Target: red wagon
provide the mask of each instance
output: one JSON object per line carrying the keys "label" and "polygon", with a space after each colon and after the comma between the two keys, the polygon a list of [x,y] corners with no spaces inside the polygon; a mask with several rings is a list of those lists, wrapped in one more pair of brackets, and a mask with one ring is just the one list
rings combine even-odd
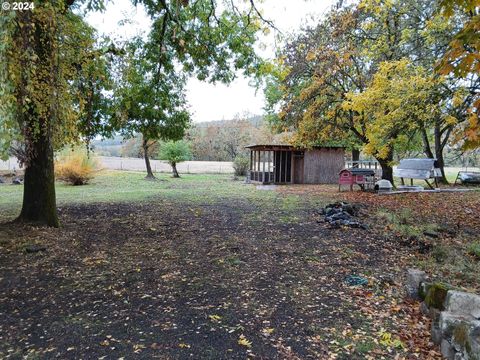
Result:
{"label": "red wagon", "polygon": [[352,168],[341,170],[339,177],[339,191],[341,191],[341,185],[350,185],[350,191],[353,191],[353,185],[357,185],[363,190],[369,189],[373,189],[375,182],[375,171],[370,169]]}

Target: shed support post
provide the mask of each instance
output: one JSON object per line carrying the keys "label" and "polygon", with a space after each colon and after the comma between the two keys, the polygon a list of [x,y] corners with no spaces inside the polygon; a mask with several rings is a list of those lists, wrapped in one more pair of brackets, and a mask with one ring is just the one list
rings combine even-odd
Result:
{"label": "shed support post", "polygon": [[253,165],[252,163],[253,169],[253,174],[254,172],[253,180],[255,181],[259,180],[257,178],[258,175],[256,169],[256,162],[257,152],[256,149],[253,153]]}
{"label": "shed support post", "polygon": [[280,151],[280,174],[279,172],[280,179],[280,183],[284,182],[283,181],[283,172],[284,168],[283,163],[283,151]]}
{"label": "shed support post", "polygon": [[252,150],[251,153],[251,178],[254,182],[255,180],[255,150]]}
{"label": "shed support post", "polygon": [[274,149],[273,154],[273,182],[276,183],[277,183],[276,170],[276,163],[277,153]]}
{"label": "shed support post", "polygon": [[268,181],[270,182],[272,181],[271,176],[271,151],[268,151]]}
{"label": "shed support post", "polygon": [[252,169],[253,163],[253,151],[250,151],[250,171],[254,170]]}
{"label": "shed support post", "polygon": [[261,152],[263,153],[263,160],[262,158],[263,162],[262,160],[263,167],[262,176],[262,182],[265,183],[265,154],[266,156],[265,151]]}
{"label": "shed support post", "polygon": [[262,152],[259,149],[258,152],[258,160],[257,164],[258,168],[258,181],[260,181],[260,159],[261,161],[260,157]]}

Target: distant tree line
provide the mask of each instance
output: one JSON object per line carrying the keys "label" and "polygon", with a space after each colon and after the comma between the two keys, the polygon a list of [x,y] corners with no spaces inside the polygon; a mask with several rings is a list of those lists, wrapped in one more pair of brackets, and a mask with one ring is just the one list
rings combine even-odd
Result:
{"label": "distant tree line", "polygon": [[195,125],[187,132],[187,138],[191,144],[193,160],[212,161],[233,161],[236,157],[245,155],[248,153],[245,146],[255,143],[269,143],[274,140],[273,136],[268,127],[260,118],[251,118],[249,119],[238,119],[210,124],[206,123]]}
{"label": "distant tree line", "polygon": [[[232,161],[239,156],[246,156],[248,152],[245,146],[256,143],[269,143],[275,141],[277,137],[272,134],[268,125],[261,116],[253,116],[255,117],[242,118],[238,117],[237,119],[197,123],[192,123],[189,129],[186,130],[185,140],[190,146],[192,160],[203,161]],[[143,144],[143,138],[141,134],[137,134],[125,140],[121,137],[116,137],[114,142],[110,139],[99,141],[93,141],[93,147],[96,154],[108,156],[116,156],[140,158],[144,158],[145,150]],[[148,154],[151,159],[159,159],[163,141],[150,140],[148,147]]]}

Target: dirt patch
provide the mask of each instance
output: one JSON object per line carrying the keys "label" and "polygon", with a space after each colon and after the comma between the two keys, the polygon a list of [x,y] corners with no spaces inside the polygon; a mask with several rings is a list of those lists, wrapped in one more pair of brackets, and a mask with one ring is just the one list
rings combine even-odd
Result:
{"label": "dirt patch", "polygon": [[[60,211],[62,229],[2,226],[0,234],[0,357],[82,358],[109,357],[242,359],[248,356],[256,358],[325,358],[356,359],[390,357],[406,358],[415,356],[435,358],[439,356],[428,343],[428,321],[402,300],[402,287],[399,280],[409,256],[406,251],[373,232],[360,229],[333,229],[319,220],[317,210],[308,206],[283,211],[270,207],[265,212],[243,201],[202,204],[178,203],[174,205],[155,200],[155,204],[95,204],[63,207]],[[369,279],[367,286],[347,286],[344,278],[353,274]],[[28,254],[25,247],[32,244],[44,246],[47,250]],[[294,214],[299,221],[289,221]]]}

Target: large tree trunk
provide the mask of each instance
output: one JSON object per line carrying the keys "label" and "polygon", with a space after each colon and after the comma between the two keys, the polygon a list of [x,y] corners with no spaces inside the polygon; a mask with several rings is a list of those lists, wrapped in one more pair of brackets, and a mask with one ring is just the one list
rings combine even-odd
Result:
{"label": "large tree trunk", "polygon": [[352,151],[352,161],[355,162],[356,160],[357,164],[356,165],[354,162],[353,167],[359,167],[358,162],[360,159],[360,150],[353,148]]}
{"label": "large tree trunk", "polygon": [[[20,109],[18,115],[19,124],[25,138],[25,157],[23,161],[25,165],[24,188],[22,209],[17,221],[24,222],[30,222],[55,227],[59,227],[56,205],[54,165],[54,155],[52,139],[52,123],[57,116],[57,99],[53,98],[57,84],[58,66],[58,58],[56,54],[55,39],[56,34],[55,23],[47,17],[42,18],[32,17],[32,12],[19,12],[19,34],[23,49],[28,49],[36,55],[21,70],[21,84],[16,91]],[[33,102],[29,103],[26,99],[41,93],[39,101],[43,106]],[[35,88],[29,89],[32,77],[36,80],[34,84]],[[36,68],[34,75],[30,72],[32,65]]]}
{"label": "large tree trunk", "polygon": [[383,179],[390,181],[394,186],[393,173],[393,168],[391,164],[393,160],[393,150],[390,150],[386,157],[387,158],[376,158],[379,163],[382,169],[382,179]]}
{"label": "large tree trunk", "polygon": [[176,163],[174,162],[171,163],[172,170],[172,174],[174,178],[178,178],[180,177],[176,167]]}
{"label": "large tree trunk", "polygon": [[434,155],[431,149],[430,142],[428,138],[427,130],[424,128],[421,129],[423,143],[424,147],[424,151],[425,155],[429,158],[434,158]]}
{"label": "large tree trunk", "polygon": [[436,149],[436,152],[437,166],[440,170],[441,174],[441,176],[437,181],[444,184],[449,184],[449,183],[446,176],[445,169],[445,164],[443,152],[443,149]]}
{"label": "large tree trunk", "polygon": [[58,227],[59,225],[56,206],[55,181],[54,170],[54,154],[50,136],[43,133],[30,143],[33,152],[30,156],[30,160],[26,165],[24,183],[23,205],[18,221],[39,223],[47,226]]}
{"label": "large tree trunk", "polygon": [[152,171],[149,156],[149,150],[148,139],[145,138],[145,135],[143,138],[143,144],[144,156],[146,167],[147,172],[146,179],[155,179],[155,177]]}
{"label": "large tree trunk", "polygon": [[[446,144],[445,138],[442,141],[442,132],[439,124],[436,124],[434,129],[435,151],[435,156],[437,160],[437,166],[441,172],[441,176],[438,180],[439,182],[444,184],[448,184],[448,180],[447,180],[444,167],[445,167],[445,163],[443,153],[444,148]],[[447,132],[447,137],[449,136],[450,130],[446,130]]]}
{"label": "large tree trunk", "polygon": [[[444,184],[448,184],[448,180],[447,180],[444,167],[445,167],[443,152],[446,143],[445,139],[442,139],[442,132],[440,128],[440,124],[436,123],[434,129],[434,149],[435,153],[432,152],[429,139],[428,138],[427,130],[424,128],[421,129],[425,155],[429,158],[437,158],[437,166],[441,172],[441,177],[437,180]],[[449,133],[445,134],[448,138],[450,130],[445,130]]]}
{"label": "large tree trunk", "polygon": [[393,177],[393,169],[391,165],[390,166],[389,161],[386,161],[382,159],[380,160],[378,160],[380,165],[382,169],[382,179],[384,179],[389,181],[393,184],[392,185],[394,184]]}

